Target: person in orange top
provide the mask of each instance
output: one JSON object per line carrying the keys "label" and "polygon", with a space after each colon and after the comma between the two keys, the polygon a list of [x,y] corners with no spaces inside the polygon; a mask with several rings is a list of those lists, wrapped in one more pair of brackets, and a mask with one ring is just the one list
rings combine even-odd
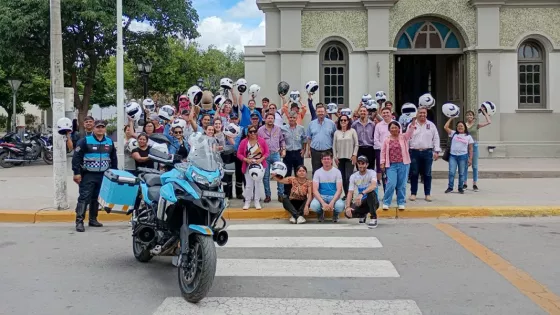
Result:
{"label": "person in orange top", "polygon": [[291,105],[288,104],[290,104],[290,100],[286,101],[284,97],[282,95],[282,100],[284,104],[282,107],[282,113],[287,117],[289,117],[290,110],[296,112],[297,116],[296,117],[296,124],[301,125],[302,125],[304,119],[307,111],[307,107],[302,104],[301,100],[299,101],[299,105],[296,103],[291,103]]}

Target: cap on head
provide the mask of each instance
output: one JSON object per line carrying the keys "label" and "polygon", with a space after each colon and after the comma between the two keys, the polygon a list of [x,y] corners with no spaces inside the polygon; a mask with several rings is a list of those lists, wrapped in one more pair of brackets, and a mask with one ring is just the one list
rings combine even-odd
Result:
{"label": "cap on head", "polygon": [[160,118],[159,117],[157,113],[152,113],[150,116],[150,120],[158,120],[158,122]]}
{"label": "cap on head", "polygon": [[255,113],[254,113],[250,115],[250,118],[259,118],[259,115]]}
{"label": "cap on head", "polygon": [[289,114],[289,118],[297,118],[298,114],[294,111],[290,111]]}
{"label": "cap on head", "polygon": [[94,125],[94,127],[102,126],[105,127],[107,125],[105,120],[95,120]]}
{"label": "cap on head", "polygon": [[359,162],[369,163],[368,158],[366,156],[362,155],[358,157],[357,160]]}
{"label": "cap on head", "polygon": [[84,122],[87,121],[94,121],[95,119],[91,116],[86,116],[84,120]]}

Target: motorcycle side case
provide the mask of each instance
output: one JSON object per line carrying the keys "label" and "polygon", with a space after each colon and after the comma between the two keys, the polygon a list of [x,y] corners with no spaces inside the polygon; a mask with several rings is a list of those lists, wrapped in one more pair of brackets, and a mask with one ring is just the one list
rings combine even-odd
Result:
{"label": "motorcycle side case", "polygon": [[139,179],[132,174],[122,170],[110,169],[104,172],[104,176],[100,190],[98,201],[101,207],[108,212],[112,210],[119,211],[126,211],[134,206],[139,187]]}

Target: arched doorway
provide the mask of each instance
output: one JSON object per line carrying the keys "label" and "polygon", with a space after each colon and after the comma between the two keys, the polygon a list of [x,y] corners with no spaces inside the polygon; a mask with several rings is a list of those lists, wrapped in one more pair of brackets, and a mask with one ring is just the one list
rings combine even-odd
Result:
{"label": "arched doorway", "polygon": [[[446,117],[441,115],[441,105],[446,102],[451,102],[460,106],[462,115],[464,115],[466,76],[464,50],[465,44],[460,32],[447,22],[434,18],[423,18],[411,21],[402,28],[395,39],[394,67],[395,71],[395,103],[398,108],[406,102],[418,103],[419,96],[425,93],[431,93],[436,100],[437,106],[429,112],[429,117],[438,127],[442,132]],[[442,141],[447,139],[442,136]]]}

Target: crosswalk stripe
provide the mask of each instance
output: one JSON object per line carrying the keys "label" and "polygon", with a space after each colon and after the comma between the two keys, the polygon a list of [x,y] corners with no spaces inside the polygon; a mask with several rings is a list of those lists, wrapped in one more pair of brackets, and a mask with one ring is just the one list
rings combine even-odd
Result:
{"label": "crosswalk stripe", "polygon": [[387,260],[296,260],[274,259],[218,259],[217,265],[216,276],[262,277],[353,277],[357,278],[384,277],[400,277],[399,273],[391,262]]}
{"label": "crosswalk stripe", "polygon": [[190,314],[205,315],[209,314],[216,315],[226,315],[231,314],[248,315],[252,314],[259,315],[265,314],[270,315],[313,314],[376,314],[393,315],[391,314],[421,315],[422,313],[415,301],[409,300],[338,300],[316,299],[290,298],[260,298],[238,297],[207,297],[197,304],[193,304],[186,301],[180,297],[171,297],[166,299],[152,315],[185,315]]}
{"label": "crosswalk stripe", "polygon": [[344,224],[330,224],[325,224],[261,224],[233,224],[228,226],[227,229],[228,231],[263,230],[369,230],[362,225]]}
{"label": "crosswalk stripe", "polygon": [[380,248],[383,246],[376,237],[230,237],[225,247],[226,248],[230,247],[235,248]]}

